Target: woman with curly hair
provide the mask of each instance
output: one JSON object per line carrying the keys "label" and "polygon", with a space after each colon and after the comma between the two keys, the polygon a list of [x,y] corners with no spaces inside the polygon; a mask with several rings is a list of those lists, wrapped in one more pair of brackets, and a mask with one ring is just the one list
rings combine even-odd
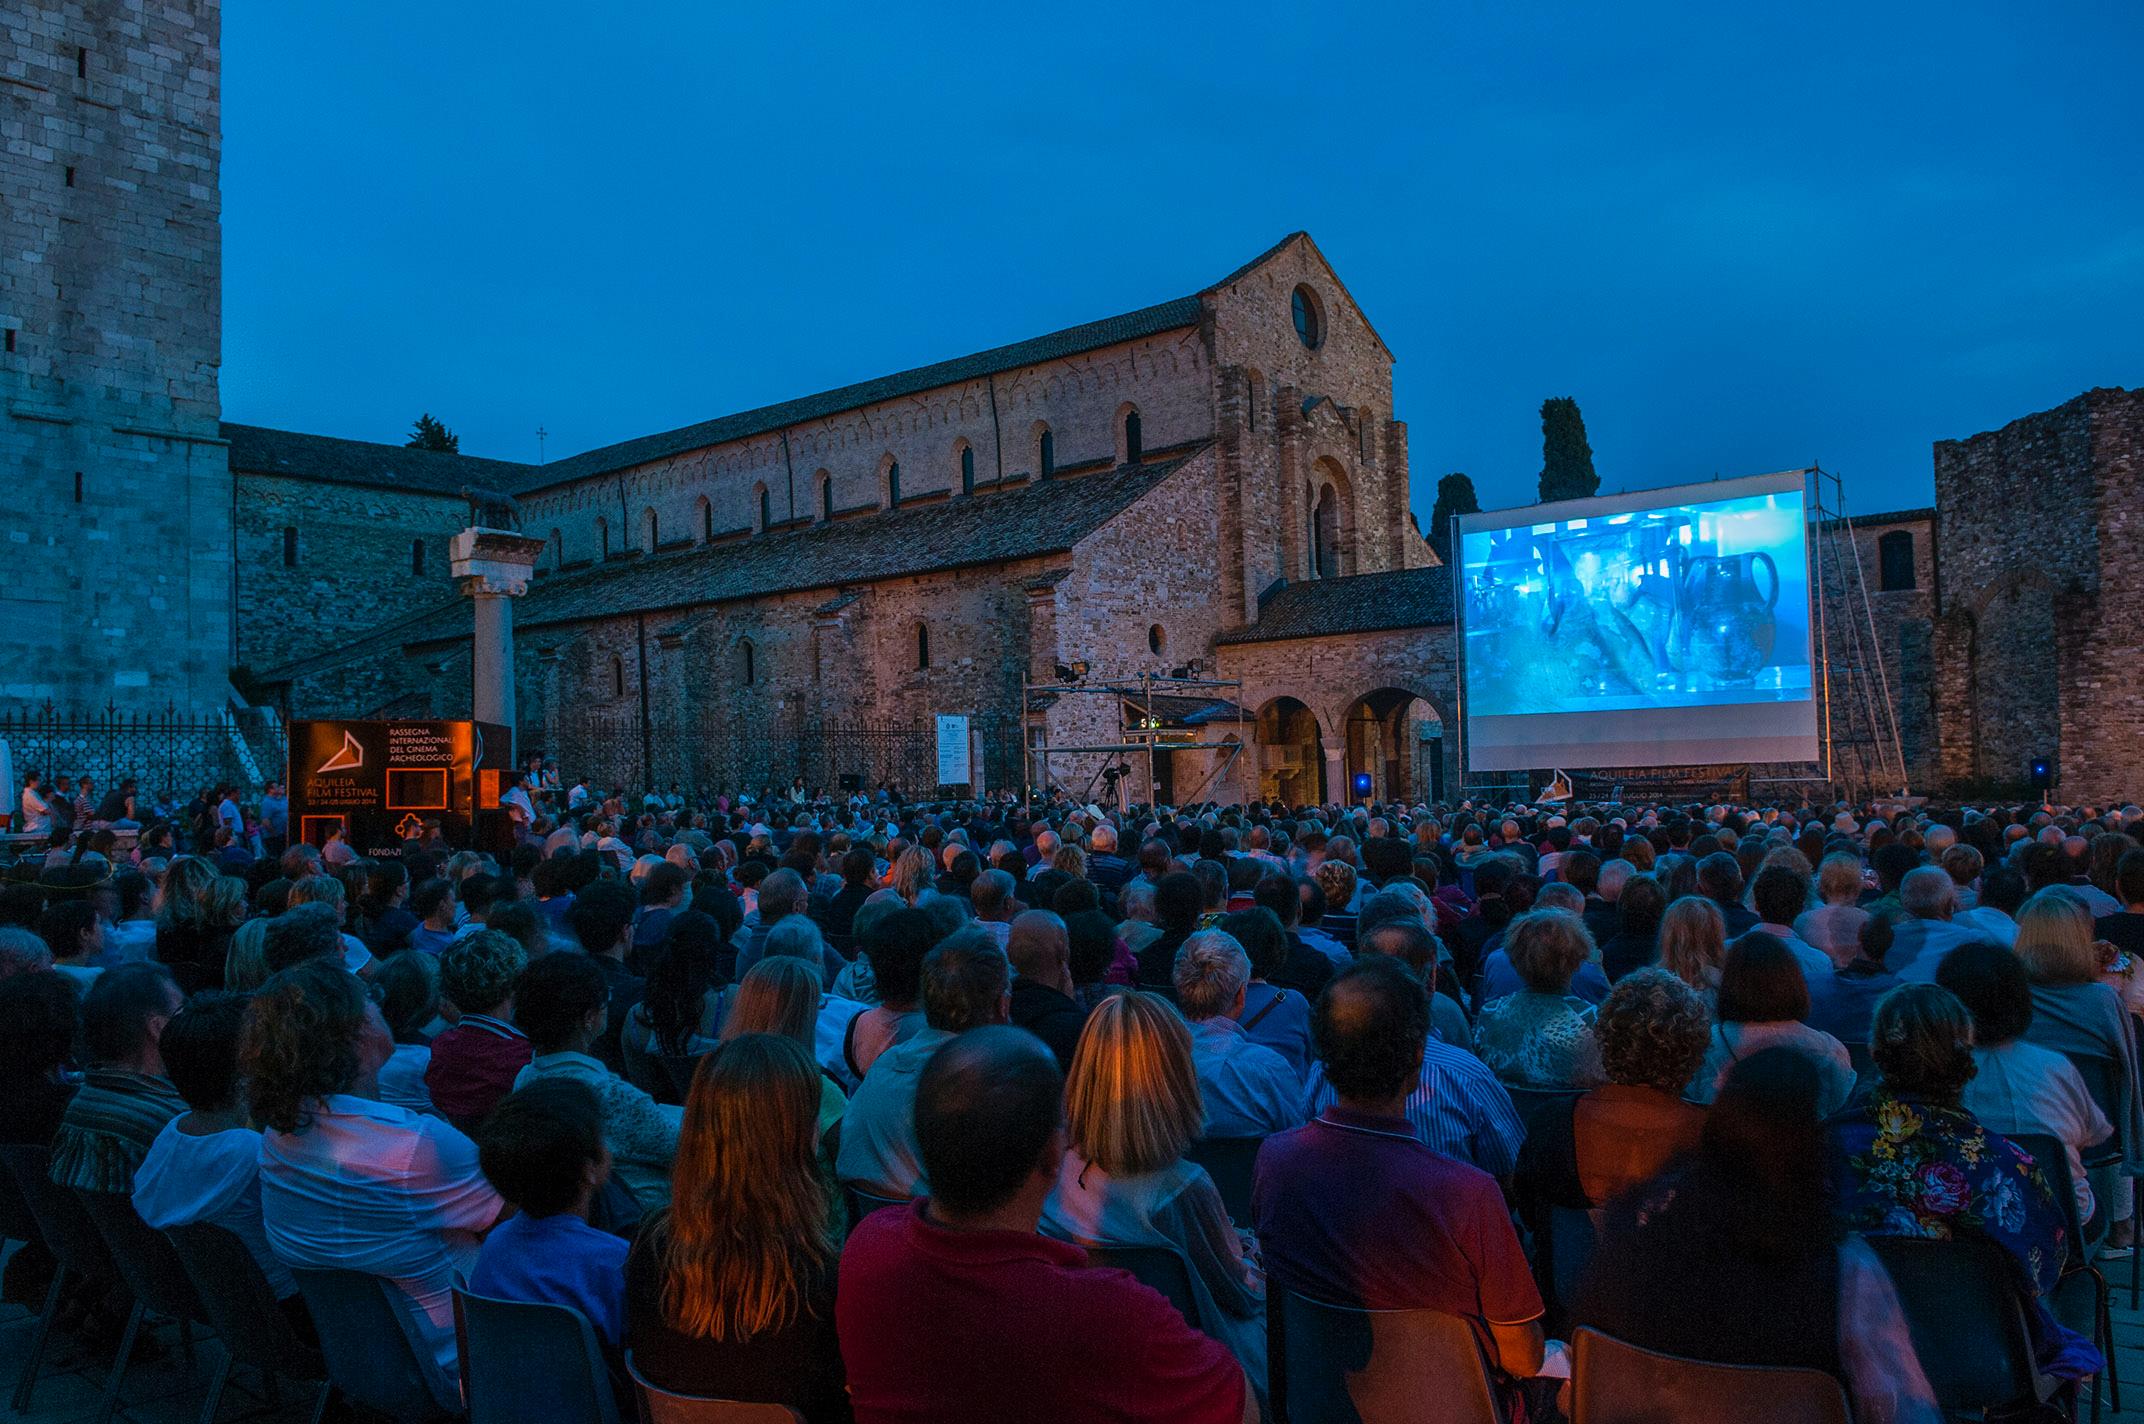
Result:
{"label": "woman with curly hair", "polygon": [[1556,1110],[1539,1113],[1531,1121],[1519,1168],[1534,1204],[1596,1209],[1627,1190],[1652,1179],[1673,1160],[1696,1146],[1706,1110],[1684,1100],[1682,1092],[1706,1054],[1711,1019],[1696,991],[1662,968],[1647,966],[1624,976],[1597,1010],[1592,1031],[1607,1082]]}
{"label": "woman with curly hair", "polygon": [[240,1053],[253,1116],[263,1129],[260,1182],[264,1225],[275,1253],[293,1268],[348,1268],[389,1281],[416,1337],[428,1345],[445,1382],[457,1377],[452,1294],[455,1273],[474,1269],[479,1239],[508,1209],[480,1171],[477,1147],[451,1124],[378,1101],[378,1072],[393,1052],[393,1035],[361,982],[333,960],[315,958],[274,975],[252,1000]]}
{"label": "woman with curly hair", "polygon": [[834,1305],[839,1247],[836,1219],[818,1168],[820,1073],[809,1054],[791,1038],[752,1032],[725,1042],[701,1061],[688,1096],[673,1177],[671,1205],[645,1224],[626,1263],[626,1344],[638,1372],[662,1389],[747,1402],[780,1404],[802,1411],[809,1424],[842,1424],[851,1418],[835,1327]]}
{"label": "woman with curly hair", "polygon": [[2105,1365],[2096,1348],[2056,1320],[2045,1302],[2069,1256],[2065,1218],[2043,1164],[1983,1124],[1962,1106],[1963,1090],[1976,1073],[1972,1014],[1951,991],[1935,984],[1905,984],[1883,997],[1873,1019],[1871,1051],[1883,1078],[1871,1096],[1830,1124],[1836,1150],[1837,1210],[1844,1225],[1863,1234],[1946,1239],[1962,1233],[1991,1241],[2011,1257],[2031,1296],[2027,1313],[2040,1372],[2064,1379],[2086,1379]]}

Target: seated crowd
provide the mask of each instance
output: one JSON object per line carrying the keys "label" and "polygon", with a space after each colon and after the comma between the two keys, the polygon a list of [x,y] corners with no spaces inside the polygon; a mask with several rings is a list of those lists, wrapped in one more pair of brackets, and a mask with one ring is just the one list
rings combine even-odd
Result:
{"label": "seated crowd", "polygon": [[[620,1386],[787,1406],[809,1420],[1258,1420],[1279,1384],[1284,1299],[1463,1318],[1506,1418],[1544,1421],[1569,1408],[1573,1331],[1718,1363],[1797,1366],[1834,1375],[1864,1421],[1939,1417],[1883,1248],[1889,1238],[1982,1239],[2007,1257],[2038,1373],[2053,1391],[2096,1377],[2108,1342],[2058,1308],[2059,1286],[2089,1258],[2134,1250],[2133,1177],[2144,1165],[2134,1012],[2144,1010],[2144,813],[2004,808],[1861,818],[1851,808],[1190,808],[1114,816],[1073,802],[961,804],[598,796],[523,796],[506,858],[413,841],[377,862],[299,845],[249,859],[177,852],[260,839],[236,804],[201,837],[143,834],[15,860],[0,891],[0,1144],[44,1150],[57,1186],[126,1200],[152,1229],[209,1223],[235,1234],[300,1336],[313,1334],[306,1273],[355,1270],[386,1282],[426,1366],[456,1380],[455,1291],[570,1306],[586,1317]],[[104,1340],[128,1307],[117,1279],[70,1280],[69,1321]],[[1175,1302],[1100,1257],[1160,1250],[1180,1260],[1189,1295]],[[35,1300],[58,1266],[36,1241],[9,1263],[6,1296]]]}

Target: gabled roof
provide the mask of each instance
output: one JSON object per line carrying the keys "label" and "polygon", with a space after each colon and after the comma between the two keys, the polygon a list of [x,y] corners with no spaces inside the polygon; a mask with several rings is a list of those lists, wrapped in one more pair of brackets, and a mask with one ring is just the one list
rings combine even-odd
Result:
{"label": "gabled roof", "polygon": [[1197,294],[976,353],[597,449],[538,467],[525,487],[531,490],[620,470],[692,450],[746,438],[865,406],[1194,325],[1200,320],[1201,304]]}
{"label": "gabled roof", "polygon": [[[1065,552],[1202,452],[1203,444],[1171,458],[1090,475],[1028,483],[1001,492],[898,509],[859,519],[797,527],[738,542],[612,560],[595,567],[537,579],[513,610],[516,628],[527,630],[637,612],[648,613],[821,588],[836,588]],[[336,648],[262,673],[261,681],[282,682],[376,651],[467,638],[471,615],[465,600],[455,598]]]}
{"label": "gabled roof", "polygon": [[1449,626],[1454,622],[1451,571],[1447,565],[1293,582],[1263,600],[1255,623],[1225,632],[1216,641],[1221,644],[1251,643],[1418,627]]}
{"label": "gabled roof", "polygon": [[1301,240],[1309,249],[1362,321],[1364,327],[1389,358],[1394,354],[1376,330],[1359,302],[1355,300],[1336,270],[1307,231],[1297,230],[1205,290],[1210,292],[1229,285],[1261,266],[1297,240]]}
{"label": "gabled roof", "polygon": [[229,445],[229,467],[237,472],[455,496],[467,487],[512,491],[524,486],[541,467],[470,456],[225,422],[220,432]]}

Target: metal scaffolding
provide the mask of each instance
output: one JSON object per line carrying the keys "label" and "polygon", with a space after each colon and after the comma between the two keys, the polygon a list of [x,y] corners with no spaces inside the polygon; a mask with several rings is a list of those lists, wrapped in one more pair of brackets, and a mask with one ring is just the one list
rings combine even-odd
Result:
{"label": "metal scaffolding", "polygon": [[[1115,759],[1104,763],[1084,791],[1091,794],[1093,779],[1109,780],[1121,810],[1126,802],[1121,773],[1104,775],[1126,755],[1145,752],[1149,804],[1158,793],[1158,761],[1161,751],[1220,750],[1229,754],[1208,776],[1208,783],[1227,769],[1249,744],[1247,715],[1236,695],[1227,697],[1234,709],[1235,741],[1164,741],[1154,698],[1228,689],[1240,693],[1242,681],[1142,672],[1135,677],[1086,680],[1084,666],[1058,666],[1059,681],[1038,684],[1022,669],[1022,737],[1030,726],[1041,730],[1040,742],[1023,746],[1023,801],[1032,802],[1038,779],[1045,793],[1054,782],[1049,765],[1051,756],[1099,754]],[[1100,695],[1141,706],[1140,726],[1124,729],[1126,738],[1120,742],[1052,747],[1046,718],[1038,721],[1035,698],[1043,696]]]}

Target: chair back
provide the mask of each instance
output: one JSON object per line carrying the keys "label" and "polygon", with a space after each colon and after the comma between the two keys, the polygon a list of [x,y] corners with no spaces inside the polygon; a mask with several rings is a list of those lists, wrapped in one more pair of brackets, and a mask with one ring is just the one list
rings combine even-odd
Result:
{"label": "chair back", "polygon": [[441,1375],[428,1344],[416,1336],[389,1281],[366,1273],[341,1269],[292,1268],[315,1323],[330,1380],[352,1402],[404,1424],[448,1418],[460,1413],[457,1384]]}
{"label": "chair back", "polygon": [[627,1368],[635,1386],[641,1424],[804,1424],[804,1414],[781,1404],[734,1401],[672,1393],[649,1383],[636,1367],[629,1351],[626,1357]]}
{"label": "chair back", "polygon": [[1194,1330],[1205,1330],[1189,1264],[1175,1247],[1156,1245],[1087,1246],[1088,1265],[1121,1269],[1168,1300]]}
{"label": "chair back", "polygon": [[144,1223],[127,1194],[76,1189],[75,1194],[104,1241],[120,1275],[140,1303],[153,1313],[171,1319],[210,1325],[210,1319],[178,1255],[167,1238]]}
{"label": "chair back", "polygon": [[1867,1043],[1845,1043],[1857,1081],[1861,1083],[1873,1083],[1879,1075],[1874,1059],[1871,1045]]}
{"label": "chair back", "polygon": [[[1405,1424],[1432,1419],[1444,1424],[1497,1424],[1500,1415],[1472,1324],[1460,1318],[1428,1310],[1367,1310],[1329,1305],[1278,1289],[1278,1339],[1270,1354],[1277,1368],[1274,1386],[1289,1424]],[[1269,1321],[1277,1306],[1269,1295]]]}
{"label": "chair back", "polygon": [[842,1188],[847,1206],[850,1231],[866,1216],[882,1209],[907,1206],[910,1199],[887,1197],[870,1192],[855,1184],[844,1182]]}
{"label": "chair back", "polygon": [[302,1342],[293,1330],[260,1266],[242,1240],[224,1227],[202,1222],[163,1230],[194,1288],[210,1324],[234,1359],[254,1368],[297,1380],[324,1381],[327,1377],[326,1363],[318,1349]]}
{"label": "chair back", "polygon": [[2035,1384],[2034,1358],[2018,1285],[2000,1248],[1985,1240],[1965,1237],[1949,1241],[1881,1236],[1867,1238],[1896,1286],[1917,1355],[1945,1416],[2002,1406],[2031,1395]]}
{"label": "chair back", "polygon": [[11,1175],[40,1235],[64,1269],[86,1277],[109,1276],[115,1269],[103,1238],[75,1195],[50,1180],[51,1153],[48,1147],[9,1144],[0,1146],[0,1161]]}
{"label": "chair back", "polygon": [[593,1330],[583,1313],[564,1305],[502,1300],[455,1288],[454,1303],[462,1389],[470,1424],[517,1424],[544,1417],[580,1420],[590,1424],[619,1424],[609,1372]]}
{"label": "chair back", "polygon": [[1254,1164],[1264,1137],[1214,1137],[1193,1141],[1185,1152],[1186,1159],[1202,1167],[1213,1181],[1231,1221],[1240,1228],[1252,1225],[1251,1204]]}
{"label": "chair back", "polygon": [[1548,1089],[1507,1085],[1506,1088],[1521,1120],[1531,1134],[1536,1118],[1552,1108],[1573,1103],[1582,1095],[1579,1089]]}
{"label": "chair back", "polygon": [[2070,1265],[2082,1265],[2105,1232],[2110,1214],[2106,1211],[2095,1212],[2094,1237],[2088,1240],[2081,1217],[2067,1150],[2050,1134],[2003,1133],[2013,1144],[2029,1154],[2045,1172],[2062,1214],[2068,1235]]}
{"label": "chair back", "polygon": [[1692,1360],[1642,1349],[1582,1326],[1576,1333],[1573,1376],[1574,1424],[1676,1424],[1688,1420],[1732,1420],[1739,1424],[1851,1424],[1850,1404],[1838,1379],[1814,1369],[1726,1365]]}
{"label": "chair back", "polygon": [[2065,1051],[2064,1056],[2076,1069],[2083,1081],[2089,1095],[2116,1130],[2105,1142],[2084,1150],[2082,1159],[2087,1168],[2107,1165],[2121,1161],[2128,1146],[2127,1120],[2121,1110],[2122,1067],[2115,1059],[2106,1055]]}

